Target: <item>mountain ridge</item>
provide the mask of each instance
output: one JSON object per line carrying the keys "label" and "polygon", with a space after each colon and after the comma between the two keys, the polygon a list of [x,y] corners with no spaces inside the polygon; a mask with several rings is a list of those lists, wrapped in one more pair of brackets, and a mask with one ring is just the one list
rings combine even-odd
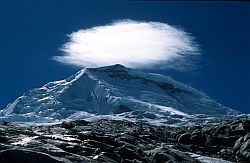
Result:
{"label": "mountain ridge", "polygon": [[1,119],[13,121],[51,121],[75,118],[87,118],[98,115],[114,115],[122,114],[128,117],[133,117],[134,112],[139,111],[154,115],[155,119],[169,119],[169,116],[177,115],[190,118],[190,116],[202,114],[218,117],[219,116],[239,114],[240,112],[224,106],[211,99],[203,93],[191,87],[176,81],[167,76],[151,73],[146,73],[139,70],[128,68],[119,64],[96,68],[84,68],[75,74],[64,80],[56,81],[47,83],[43,87],[30,90],[10,104],[4,109],[0,111]]}

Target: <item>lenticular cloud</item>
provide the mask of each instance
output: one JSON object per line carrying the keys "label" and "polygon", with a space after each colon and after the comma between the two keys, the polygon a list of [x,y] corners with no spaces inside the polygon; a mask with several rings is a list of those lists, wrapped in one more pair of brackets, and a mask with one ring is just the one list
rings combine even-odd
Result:
{"label": "lenticular cloud", "polygon": [[155,22],[142,22],[127,20],[120,21],[110,24],[77,31],[69,35],[69,41],[63,45],[61,49],[63,52],[63,56],[55,56],[54,59],[60,62],[84,67],[97,67],[115,64],[121,64],[133,68],[147,68],[151,67],[158,68],[167,68],[186,69],[192,65],[191,61],[193,57],[199,55],[198,49],[191,36],[182,30],[176,28],[165,23]]}

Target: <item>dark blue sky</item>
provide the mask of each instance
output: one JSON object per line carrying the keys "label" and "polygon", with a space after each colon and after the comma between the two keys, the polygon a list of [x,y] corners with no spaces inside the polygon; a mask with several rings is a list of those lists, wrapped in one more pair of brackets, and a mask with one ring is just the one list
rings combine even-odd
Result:
{"label": "dark blue sky", "polygon": [[50,81],[62,79],[68,77],[80,69],[58,63],[50,59],[53,56],[62,54],[58,49],[63,43],[67,42],[67,35],[74,31],[99,25],[103,25],[119,19],[127,19],[149,21],[157,21],[183,28],[194,36],[202,51],[202,55],[198,62],[199,68],[191,72],[177,72],[166,70],[156,71],[161,73],[168,74],[175,79],[188,84],[200,90],[225,105],[242,111],[243,112],[250,113],[250,67],[249,63],[250,59],[250,3],[246,2],[185,2],[143,1],[122,1],[118,2],[110,1],[101,2],[75,0],[71,1],[55,0],[53,2],[46,0],[40,2],[37,0],[26,0],[26,2],[6,0],[6,2],[0,1],[0,71],[1,75],[0,92],[0,108],[4,108],[7,104],[28,90],[36,87],[40,87]]}

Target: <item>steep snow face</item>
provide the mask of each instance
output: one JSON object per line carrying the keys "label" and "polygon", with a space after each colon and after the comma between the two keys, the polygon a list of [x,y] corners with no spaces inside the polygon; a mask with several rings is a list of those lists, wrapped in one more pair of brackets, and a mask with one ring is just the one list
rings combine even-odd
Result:
{"label": "steep snow face", "polygon": [[45,122],[66,119],[89,118],[94,116],[107,115],[114,115],[115,118],[118,115],[123,115],[127,117],[131,117],[131,115],[138,115],[134,111],[142,111],[146,119],[159,119],[172,117],[182,119],[188,119],[192,116],[200,114],[218,116],[224,115],[237,114],[238,112],[229,108],[225,107],[211,99],[202,93],[190,87],[176,81],[168,77],[157,74],[147,73],[133,69],[127,68],[121,65],[115,65],[97,68],[87,68],[80,71],[76,74],[64,80],[51,82],[40,88],[36,88],[29,91],[17,99],[0,112],[1,119],[12,121],[40,121]]}

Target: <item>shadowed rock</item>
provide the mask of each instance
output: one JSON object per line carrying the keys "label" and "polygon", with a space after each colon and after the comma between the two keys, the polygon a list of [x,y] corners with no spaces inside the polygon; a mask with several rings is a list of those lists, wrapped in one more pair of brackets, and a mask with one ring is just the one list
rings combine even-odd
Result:
{"label": "shadowed rock", "polygon": [[0,152],[0,162],[3,163],[19,162],[22,163],[35,163],[33,162],[40,163],[63,163],[63,161],[60,161],[49,155],[44,153],[31,151],[29,150],[28,150],[11,149],[7,150],[4,150]]}
{"label": "shadowed rock", "polygon": [[27,163],[36,161],[36,163],[43,162],[112,162],[149,162],[171,162],[175,163],[180,162],[187,162],[194,163],[199,162],[199,156],[205,156],[210,158],[208,159],[218,158],[234,162],[249,162],[250,128],[247,128],[249,121],[242,119],[232,119],[208,125],[182,126],[170,127],[172,126],[157,126],[136,122],[123,121],[117,120],[102,119],[93,122],[89,122],[82,120],[64,122],[60,124],[27,126],[23,127],[16,124],[10,123],[5,124],[0,123],[0,134],[1,139],[0,146],[0,163],[8,162],[23,162]]}

